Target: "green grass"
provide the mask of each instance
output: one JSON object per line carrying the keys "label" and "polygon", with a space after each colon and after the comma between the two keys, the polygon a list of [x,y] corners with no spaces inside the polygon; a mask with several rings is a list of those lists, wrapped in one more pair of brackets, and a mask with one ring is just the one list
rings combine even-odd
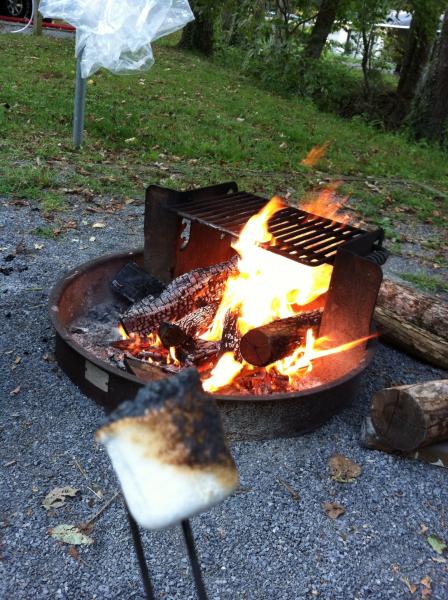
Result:
{"label": "green grass", "polygon": [[426,291],[437,292],[448,292],[448,283],[444,281],[437,277],[425,275],[425,274],[404,273],[400,273],[400,277],[405,280],[413,284],[417,287],[421,289]]}
{"label": "green grass", "polygon": [[[436,224],[446,223],[448,190],[447,155],[437,148],[411,143],[400,135],[381,132],[360,119],[345,120],[319,111],[309,102],[277,96],[262,90],[232,70],[163,44],[156,48],[156,64],[151,71],[130,76],[116,76],[102,70],[88,81],[85,146],[81,152],[73,151],[71,144],[71,127],[75,66],[73,41],[3,35],[0,39],[2,66],[0,73],[0,195],[30,198],[40,202],[45,211],[62,209],[68,190],[107,195],[142,197],[146,184],[158,183],[180,188],[236,178],[242,188],[265,194],[289,191],[298,201],[303,193],[321,184],[324,179],[343,178],[343,190],[354,197],[352,207],[364,218],[393,229],[394,220],[425,221]],[[330,144],[327,154],[313,170],[299,164],[311,147],[328,140]]]}

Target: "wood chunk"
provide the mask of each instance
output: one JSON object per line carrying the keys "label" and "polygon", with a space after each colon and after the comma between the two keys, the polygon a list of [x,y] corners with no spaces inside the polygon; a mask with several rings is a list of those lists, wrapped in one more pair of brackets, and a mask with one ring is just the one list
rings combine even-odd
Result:
{"label": "wood chunk", "polygon": [[277,320],[249,331],[242,337],[240,347],[242,356],[248,363],[258,366],[266,366],[288,355],[305,339],[306,333],[309,328],[318,328],[322,317],[322,310],[315,310],[308,312],[304,312],[292,317]]}
{"label": "wood chunk", "polygon": [[137,302],[149,295],[158,296],[167,287],[163,283],[148,273],[134,262],[130,262],[123,266],[111,282],[111,287],[114,292],[131,303]]}
{"label": "wood chunk", "polygon": [[383,340],[397,346],[410,354],[418,357],[439,367],[448,369],[448,304],[436,298],[420,293],[405,286],[385,279],[381,286],[375,311],[375,320],[384,332]]}
{"label": "wood chunk", "polygon": [[163,379],[171,375],[161,367],[151,363],[127,356],[124,360],[125,368],[131,373],[140,379],[147,381],[153,381]]}
{"label": "wood chunk", "polygon": [[180,327],[174,323],[170,323],[162,322],[158,330],[158,334],[163,345],[167,349],[173,347],[178,348],[176,347],[193,346],[194,344],[194,339],[183,331],[181,327]]}
{"label": "wood chunk", "polygon": [[240,343],[241,337],[238,331],[238,313],[228,310],[224,318],[223,327],[223,332],[220,347],[220,353],[223,354],[226,352],[233,352],[236,360],[241,360]]}
{"label": "wood chunk", "polygon": [[135,332],[141,335],[146,335],[156,330],[163,321],[170,322],[176,321],[199,308],[220,301],[229,276],[237,272],[237,258],[235,257],[230,260],[210,267],[195,269],[176,278],[171,282],[158,298],[150,296],[135,304],[121,316],[121,322],[126,332]]}
{"label": "wood chunk", "polygon": [[391,448],[408,452],[435,442],[448,439],[448,379],[417,384],[387,388],[376,393],[373,398],[372,411],[372,421],[376,430],[381,437]]}
{"label": "wood chunk", "polygon": [[200,335],[206,332],[209,327],[212,323],[220,303],[217,302],[201,307],[175,322],[175,324],[183,330],[187,335],[192,336]]}

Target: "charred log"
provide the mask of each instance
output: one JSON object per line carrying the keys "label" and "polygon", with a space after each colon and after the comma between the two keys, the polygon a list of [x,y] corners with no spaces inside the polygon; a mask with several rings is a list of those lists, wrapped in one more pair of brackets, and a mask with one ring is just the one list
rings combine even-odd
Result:
{"label": "charred log", "polygon": [[374,395],[372,407],[372,420],[376,431],[389,446],[394,449],[408,452],[437,441],[448,439],[448,379],[417,384],[387,388],[378,392]]}
{"label": "charred log", "polygon": [[167,370],[160,366],[128,356],[124,360],[124,364],[128,372],[145,381],[153,381],[163,379],[169,376],[170,374]]}
{"label": "charred log", "polygon": [[223,328],[223,332],[220,345],[220,354],[224,354],[226,352],[232,352],[237,360],[241,360],[241,353],[240,348],[241,336],[238,330],[238,323],[239,313],[229,310],[228,310],[224,318]]}
{"label": "charred log", "polygon": [[254,329],[248,332],[242,337],[240,347],[242,356],[248,363],[258,366],[266,366],[288,355],[305,339],[306,333],[309,328],[318,328],[322,317],[322,310],[314,310],[316,311],[305,312],[295,316],[281,319]]}
{"label": "charred log", "polygon": [[150,295],[155,297],[160,295],[166,286],[156,278],[152,276],[134,262],[130,262],[120,269],[111,283],[111,287],[114,292],[131,303],[137,302]]}
{"label": "charred log", "polygon": [[201,307],[175,322],[176,325],[189,336],[196,336],[205,333],[212,323],[217,311],[219,304],[218,302]]}
{"label": "charred log", "polygon": [[194,339],[190,336],[180,327],[174,323],[170,323],[162,322],[158,330],[158,334],[163,345],[167,349],[173,347],[178,348],[176,347],[194,346]]}
{"label": "charred log", "polygon": [[145,335],[156,330],[163,321],[170,322],[178,320],[201,307],[217,302],[221,299],[228,277],[237,271],[237,260],[234,258],[229,261],[208,267],[195,269],[176,278],[171,282],[158,298],[150,296],[135,304],[121,316],[121,322],[126,332],[135,332],[141,335]]}

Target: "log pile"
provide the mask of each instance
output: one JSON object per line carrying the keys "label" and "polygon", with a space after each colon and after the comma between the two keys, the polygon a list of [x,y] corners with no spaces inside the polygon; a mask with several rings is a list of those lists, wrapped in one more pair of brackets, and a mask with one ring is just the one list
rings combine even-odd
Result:
{"label": "log pile", "polygon": [[448,369],[448,304],[436,298],[420,293],[405,286],[388,280],[384,280],[380,289],[374,317],[379,327],[385,341],[389,342],[410,354],[441,368]]}

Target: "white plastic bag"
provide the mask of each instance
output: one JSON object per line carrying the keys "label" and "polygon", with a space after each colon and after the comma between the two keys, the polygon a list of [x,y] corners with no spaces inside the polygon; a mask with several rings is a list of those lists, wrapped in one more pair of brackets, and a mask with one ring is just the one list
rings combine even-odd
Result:
{"label": "white plastic bag", "polygon": [[195,18],[187,0],[41,0],[39,10],[45,18],[56,18],[64,20],[76,28],[76,57],[83,50],[81,65],[82,78],[86,78],[102,67],[116,73],[126,72],[150,68],[154,62],[153,54],[150,43],[154,40],[177,30]]}

